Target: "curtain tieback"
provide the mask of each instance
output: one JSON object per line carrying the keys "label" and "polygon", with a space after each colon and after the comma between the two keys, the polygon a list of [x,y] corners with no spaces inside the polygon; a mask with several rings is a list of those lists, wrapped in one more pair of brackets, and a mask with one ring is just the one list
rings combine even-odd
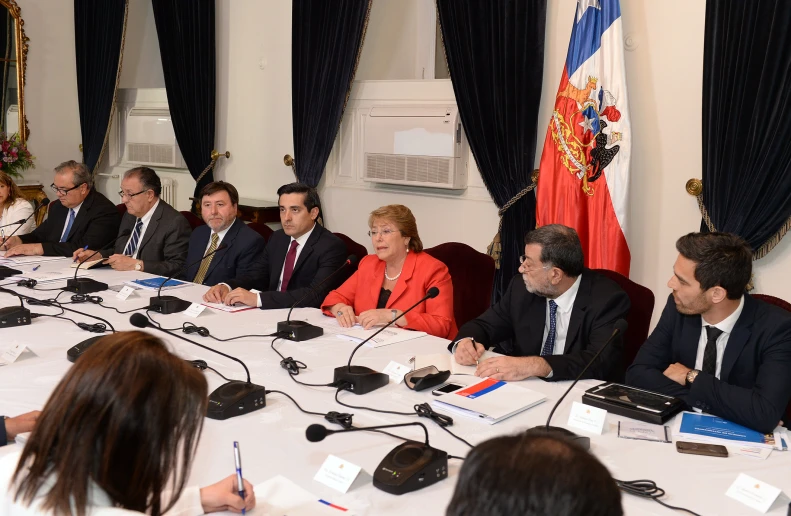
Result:
{"label": "curtain tieback", "polygon": [[206,167],[196,179],[196,184],[198,184],[207,173],[215,168],[217,160],[222,157],[230,158],[230,152],[220,153],[214,149],[211,153],[211,160],[210,164]]}
{"label": "curtain tieback", "polygon": [[534,190],[536,186],[535,179],[531,184],[516,194],[498,210],[499,222],[497,232],[489,246],[487,246],[487,255],[491,256],[495,262],[496,269],[499,269],[501,264],[501,255],[502,251],[501,236],[503,220],[503,217],[506,211],[528,193]]}

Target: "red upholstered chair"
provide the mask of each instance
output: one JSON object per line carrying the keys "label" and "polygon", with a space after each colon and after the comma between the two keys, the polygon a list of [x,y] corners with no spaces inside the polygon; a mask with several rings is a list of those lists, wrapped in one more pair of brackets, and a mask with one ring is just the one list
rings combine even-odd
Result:
{"label": "red upholstered chair", "polygon": [[199,217],[193,213],[189,211],[181,211],[180,213],[185,217],[193,230],[198,227],[206,223]]}
{"label": "red upholstered chair", "polygon": [[251,222],[247,224],[250,229],[252,229],[261,235],[264,239],[267,243],[269,239],[274,232],[270,227],[265,224],[256,222]]}
{"label": "red upholstered chair", "polygon": [[[791,312],[791,303],[779,298],[770,295],[760,294],[755,294],[751,297],[779,307],[787,311]],[[784,421],[785,428],[791,428],[791,401],[787,407],[786,414]]]}
{"label": "red upholstered chair", "polygon": [[631,308],[626,319],[628,327],[623,339],[624,344],[623,357],[624,369],[628,368],[634,360],[639,349],[648,337],[651,319],[655,302],[654,293],[649,289],[636,283],[614,271],[602,269],[593,270],[617,282],[626,293],[631,301]]}
{"label": "red upholstered chair", "polygon": [[[347,250],[347,255],[355,255],[358,262],[368,254],[367,249],[362,245],[353,240],[344,234],[335,232],[333,234],[342,240],[346,246]],[[350,270],[346,278],[350,277],[357,269],[356,263]]]}
{"label": "red upholstered chair", "polygon": [[123,216],[127,211],[127,208],[125,204],[123,203],[119,204],[117,204],[116,207],[119,214],[119,215]]}
{"label": "red upholstered chair", "polygon": [[494,260],[488,255],[477,251],[464,243],[449,242],[424,250],[428,254],[444,263],[448,268],[452,279],[454,295],[454,316],[458,327],[486,311],[490,306],[495,270]]}

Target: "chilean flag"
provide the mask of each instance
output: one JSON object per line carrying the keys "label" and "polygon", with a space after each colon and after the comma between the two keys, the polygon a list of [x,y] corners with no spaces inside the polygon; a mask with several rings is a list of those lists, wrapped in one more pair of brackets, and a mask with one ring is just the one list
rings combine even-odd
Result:
{"label": "chilean flag", "polygon": [[628,277],[630,266],[630,253],[627,242],[627,219],[631,132],[624,64],[621,12],[618,0],[578,0],[569,48],[543,150],[538,177],[536,218],[538,226],[559,223],[576,229],[581,240],[587,267],[614,270]]}

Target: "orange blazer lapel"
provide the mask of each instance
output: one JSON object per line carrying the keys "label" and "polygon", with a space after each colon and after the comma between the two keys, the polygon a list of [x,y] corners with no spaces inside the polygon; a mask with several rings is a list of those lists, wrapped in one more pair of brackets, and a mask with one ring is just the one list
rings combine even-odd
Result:
{"label": "orange blazer lapel", "polygon": [[408,253],[400,276],[391,295],[390,296],[386,305],[386,308],[391,308],[395,301],[396,301],[406,292],[408,284],[413,275],[416,264],[416,256],[414,252]]}

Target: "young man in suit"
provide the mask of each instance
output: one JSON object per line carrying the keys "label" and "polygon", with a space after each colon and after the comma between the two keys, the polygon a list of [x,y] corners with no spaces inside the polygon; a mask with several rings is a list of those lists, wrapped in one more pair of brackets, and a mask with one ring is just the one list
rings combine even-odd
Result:
{"label": "young man in suit", "polygon": [[298,183],[292,183],[278,188],[278,200],[282,229],[275,232],[270,238],[263,255],[263,267],[259,274],[241,277],[213,287],[208,295],[221,297],[225,304],[243,304],[249,306],[257,306],[263,309],[288,308],[304,297],[299,306],[318,307],[329,291],[341,283],[344,279],[341,274],[333,281],[329,281],[312,293],[313,288],[343,265],[347,254],[346,246],[341,240],[316,222],[320,209],[319,197],[314,188]]}
{"label": "young man in suit", "polygon": [[[160,199],[161,191],[161,180],[153,169],[146,167],[138,167],[126,171],[121,182],[120,196],[127,209],[122,219],[115,245],[101,250],[100,254],[113,269],[121,271],[142,271],[167,277],[178,273],[184,266],[191,229],[186,219],[170,205]],[[74,253],[74,258],[82,261],[92,256],[95,252],[90,249],[84,251],[80,249]],[[119,238],[124,232],[128,234],[129,238]]]}
{"label": "young man in suit", "polygon": [[692,408],[709,413],[762,432],[771,432],[781,419],[791,396],[791,313],[755,299],[745,292],[752,270],[752,252],[748,244],[738,236],[725,233],[691,233],[677,240],[676,247],[679,253],[668,286],[672,291],[657,326],[639,351],[626,376],[628,384],[680,398]]}
{"label": "young man in suit", "polygon": [[54,181],[51,187],[57,194],[58,200],[50,205],[48,216],[44,223],[28,235],[14,236],[6,240],[2,248],[7,249],[6,257],[22,255],[64,256],[71,257],[76,250],[87,246],[96,249],[112,244],[112,239],[117,235],[120,219],[117,209],[107,198],[93,189],[91,174],[87,166],[72,160],[63,163],[56,167]]}
{"label": "young man in suit", "polygon": [[[201,215],[206,225],[200,226],[194,230],[190,239],[187,262],[192,264],[183,275],[184,279],[200,284],[212,286],[230,281],[237,277],[259,274],[263,268],[263,254],[266,243],[262,236],[250,228],[241,220],[237,219],[238,199],[238,191],[232,184],[219,181],[207,184],[199,193],[201,205]],[[223,299],[206,293],[203,300],[220,304]],[[211,256],[201,257],[217,249],[221,244],[226,246]],[[217,288],[209,291],[217,292]]]}
{"label": "young man in suit", "polygon": [[[615,282],[584,267],[581,244],[575,229],[560,225],[547,225],[530,232],[525,237],[525,254],[520,257],[520,276],[515,276],[501,300],[479,317],[465,324],[449,347],[458,363],[465,365],[477,364],[477,376],[513,381],[535,376],[554,381],[574,379],[610,338],[616,321],[626,316],[630,307],[629,298]],[[586,372],[585,378],[618,379],[623,376],[621,342],[612,343]],[[488,345],[502,345],[507,356],[491,358],[477,363]]]}

